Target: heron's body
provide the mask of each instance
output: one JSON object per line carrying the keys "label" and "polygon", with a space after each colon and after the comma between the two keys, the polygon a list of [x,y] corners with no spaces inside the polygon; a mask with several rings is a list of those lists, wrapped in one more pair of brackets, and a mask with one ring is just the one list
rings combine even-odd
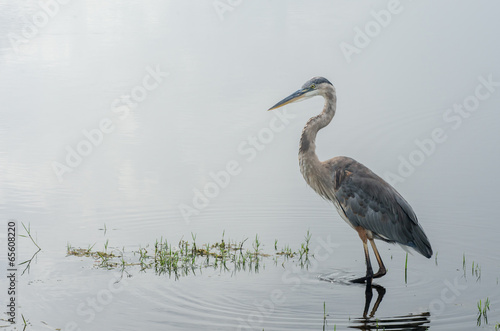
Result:
{"label": "heron's body", "polygon": [[[343,219],[357,231],[363,243],[367,265],[367,275],[354,281],[366,281],[371,282],[372,278],[380,277],[386,274],[386,270],[373,240],[378,239],[411,247],[429,259],[432,254],[432,248],[410,205],[393,187],[362,164],[348,157],[339,156],[322,162],[318,158],[315,152],[317,132],[329,124],[334,116],[336,109],[336,94],[335,89],[329,81],[321,77],[315,77],[304,84],[302,89],[289,96],[271,108],[277,108],[291,102],[317,95],[325,97],[325,104],[322,112],[309,120],[303,130],[300,142],[299,153],[299,161],[301,173],[306,181],[321,197],[332,202]],[[371,267],[367,243],[369,239],[380,267],[379,271],[374,275]]]}

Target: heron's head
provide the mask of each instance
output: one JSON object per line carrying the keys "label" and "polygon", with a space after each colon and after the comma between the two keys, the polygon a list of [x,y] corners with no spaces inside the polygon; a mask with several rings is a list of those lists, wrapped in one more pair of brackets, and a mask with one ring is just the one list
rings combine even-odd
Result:
{"label": "heron's head", "polygon": [[331,98],[335,97],[335,90],[331,82],[325,78],[321,77],[314,77],[306,82],[301,88],[276,104],[268,110],[272,110],[294,102],[304,100],[317,95],[321,95],[325,97],[329,94],[332,94]]}

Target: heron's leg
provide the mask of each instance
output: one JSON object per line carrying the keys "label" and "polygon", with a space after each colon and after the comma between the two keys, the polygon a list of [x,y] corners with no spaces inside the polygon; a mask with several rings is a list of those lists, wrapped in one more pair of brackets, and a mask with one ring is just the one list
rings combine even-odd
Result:
{"label": "heron's leg", "polygon": [[378,272],[373,275],[373,278],[377,278],[381,277],[385,275],[387,271],[384,265],[380,255],[373,239],[371,239],[373,238],[369,239],[376,258],[379,265],[379,269]]}
{"label": "heron's leg", "polygon": [[360,237],[363,243],[364,250],[365,254],[366,265],[367,267],[366,276],[357,279],[351,280],[351,282],[356,283],[362,283],[366,281],[369,285],[370,284],[373,277],[373,271],[370,260],[369,252],[367,244],[367,236],[365,228],[359,227],[354,228],[357,230]]}

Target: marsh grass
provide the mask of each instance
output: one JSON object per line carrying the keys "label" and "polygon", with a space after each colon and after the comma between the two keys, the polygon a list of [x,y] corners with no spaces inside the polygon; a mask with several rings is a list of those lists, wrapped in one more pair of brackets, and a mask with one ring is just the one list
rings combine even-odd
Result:
{"label": "marsh grass", "polygon": [[326,302],[324,302],[323,305],[323,331],[325,331],[327,326],[327,319],[326,306]]}
{"label": "marsh grass", "polygon": [[404,268],[405,272],[405,284],[407,284],[407,275],[408,259],[408,253],[406,253],[405,266]]}
{"label": "marsh grass", "polygon": [[300,263],[302,267],[307,267],[309,263],[309,246],[312,235],[309,230],[308,230],[304,238],[304,242],[301,244],[300,248],[296,251],[292,250],[289,245],[285,245],[282,249],[278,251],[277,246],[277,239],[275,242],[275,246],[276,256],[280,256],[287,260],[298,256]]}
{"label": "marsh grass", "polygon": [[99,267],[110,269],[116,268],[120,264],[113,259],[119,256],[112,253],[107,253],[107,248],[108,244],[106,242],[104,251],[96,251],[92,250],[95,244],[85,249],[83,248],[78,248],[72,247],[69,243],[67,246],[67,256],[90,257],[94,258],[98,264]]}
{"label": "marsh grass", "polygon": [[191,241],[181,239],[176,243],[163,238],[157,239],[155,243],[127,253],[123,249],[119,251],[110,247],[107,239],[102,251],[94,249],[95,244],[86,248],[76,248],[67,243],[67,256],[89,257],[94,258],[96,267],[109,269],[139,266],[140,271],[154,270],[156,274],[177,277],[200,273],[205,269],[211,269],[234,273],[242,271],[258,272],[263,265],[263,260],[272,257],[276,264],[279,259],[286,260],[296,257],[299,264],[303,267],[307,267],[309,263],[309,244],[312,236],[308,230],[304,241],[298,250],[294,251],[287,245],[281,250],[277,249],[277,239],[275,243],[275,250],[273,254],[268,254],[263,251],[263,245],[258,236],[248,245],[248,238],[239,242],[226,239],[224,231],[221,240],[214,243],[200,244],[196,242],[196,234],[191,234]]}
{"label": "marsh grass", "polygon": [[464,278],[466,278],[466,260],[465,253],[463,253],[462,270],[463,268]]}
{"label": "marsh grass", "polygon": [[23,331],[27,330],[27,327],[32,325],[28,319],[25,319],[24,315],[22,313],[21,315],[23,322],[21,326],[23,327],[22,331]]}
{"label": "marsh grass", "polygon": [[476,277],[476,281],[479,281],[481,278],[481,268],[479,264],[474,261],[472,263],[471,273],[472,271],[472,276],[474,276]]}
{"label": "marsh grass", "polygon": [[489,298],[486,298],[485,302],[484,303],[484,308],[480,299],[477,304],[478,310],[477,325],[480,326],[481,326],[481,322],[484,321],[486,325],[487,323],[488,325],[488,320],[487,313],[490,309],[490,303]]}
{"label": "marsh grass", "polygon": [[29,237],[32,243],[37,247],[37,251],[33,254],[31,258],[23,262],[19,263],[19,266],[24,265],[26,265],[21,275],[23,275],[27,270],[29,274],[29,272],[32,261],[36,259],[37,254],[42,250],[41,248],[36,242],[33,237],[31,233],[31,228],[29,223],[27,228],[24,223],[21,223],[27,235],[23,235],[21,234],[18,236],[23,237]]}
{"label": "marsh grass", "polygon": [[[325,331],[327,330],[328,325],[327,316],[329,316],[326,311],[326,302],[324,302],[323,305],[323,326],[322,330]],[[336,326],[334,323],[333,330],[334,331],[336,331]]]}
{"label": "marsh grass", "polygon": [[[471,275],[476,277],[476,281],[479,281],[481,278],[481,268],[478,262],[472,261],[471,270]],[[464,275],[464,278],[467,278],[467,263],[465,253],[463,253],[462,267]]]}

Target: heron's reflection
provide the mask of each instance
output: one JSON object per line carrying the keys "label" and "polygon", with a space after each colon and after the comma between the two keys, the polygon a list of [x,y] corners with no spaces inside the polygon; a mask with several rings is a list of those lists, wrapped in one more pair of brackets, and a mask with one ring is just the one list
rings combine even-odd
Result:
{"label": "heron's reflection", "polygon": [[[365,294],[365,305],[363,314],[363,318],[365,319],[370,318],[374,316],[386,292],[385,288],[379,285],[373,284],[367,284]],[[373,287],[376,290],[377,294],[377,298],[369,315],[368,317],[368,312],[373,296]]]}
{"label": "heron's reflection", "polygon": [[[386,290],[383,286],[368,283],[366,286],[365,295],[365,303],[362,318],[358,318],[351,320],[352,325],[348,327],[363,330],[427,330],[430,322],[430,313],[428,312],[383,318],[374,318],[375,314],[381,303],[386,292]],[[370,308],[373,297],[374,289],[378,295],[370,311]]]}

